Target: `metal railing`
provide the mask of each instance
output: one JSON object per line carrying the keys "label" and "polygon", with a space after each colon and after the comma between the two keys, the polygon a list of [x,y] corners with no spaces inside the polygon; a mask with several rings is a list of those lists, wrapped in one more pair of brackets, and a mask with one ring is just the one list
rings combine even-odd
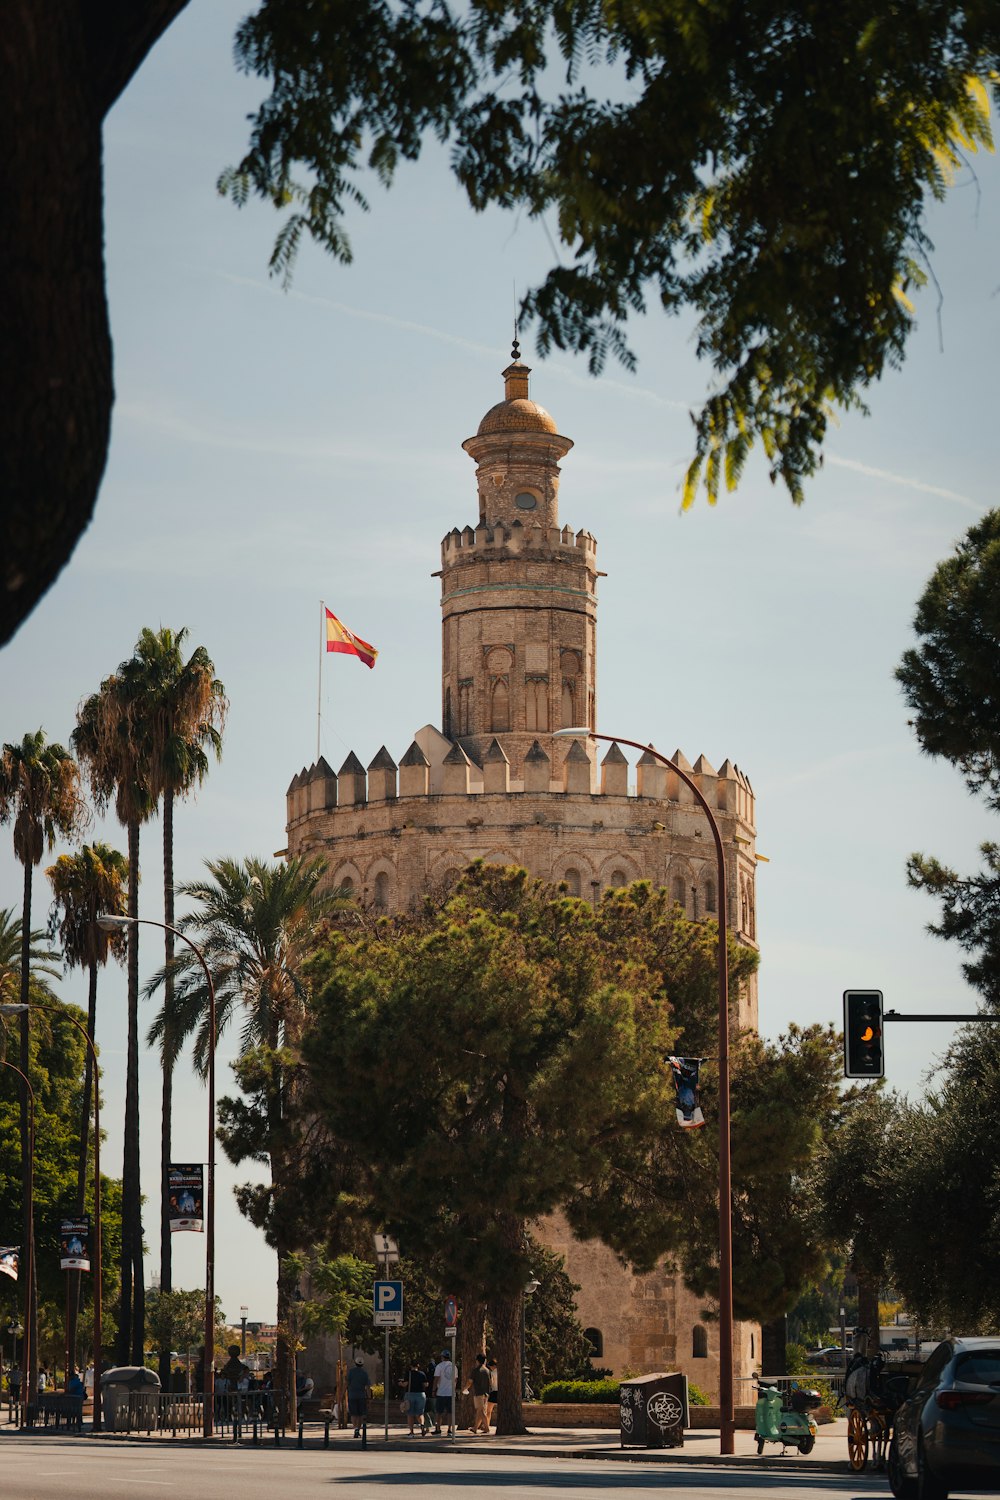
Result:
{"label": "metal railing", "polygon": [[[104,1423],[106,1431],[133,1434],[154,1434],[189,1437],[202,1435],[204,1425],[204,1396],[157,1392],[117,1392],[105,1387],[103,1399]],[[271,1391],[218,1394],[211,1397],[214,1426],[221,1435],[231,1435],[236,1442],[245,1434],[253,1435],[255,1441],[266,1432],[279,1436],[285,1432]]]}
{"label": "metal railing", "polygon": [[742,1404],[753,1405],[757,1401],[755,1388],[758,1382],[779,1388],[783,1397],[787,1397],[795,1388],[810,1388],[818,1381],[832,1389],[835,1396],[835,1410],[842,1410],[844,1403],[844,1391],[845,1375],[842,1371],[829,1373],[818,1369],[804,1374],[792,1375],[739,1377],[737,1382],[741,1388]]}

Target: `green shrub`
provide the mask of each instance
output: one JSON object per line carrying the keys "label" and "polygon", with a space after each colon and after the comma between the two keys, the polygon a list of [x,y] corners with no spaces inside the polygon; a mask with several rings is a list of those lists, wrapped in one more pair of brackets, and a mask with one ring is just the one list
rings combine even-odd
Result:
{"label": "green shrub", "polygon": [[544,1403],[593,1404],[600,1403],[617,1405],[619,1398],[619,1381],[614,1378],[588,1381],[556,1381],[543,1386],[539,1399]]}
{"label": "green shrub", "polygon": [[703,1392],[699,1386],[689,1381],[688,1384],[688,1398],[689,1406],[709,1406],[711,1403],[707,1395]]}

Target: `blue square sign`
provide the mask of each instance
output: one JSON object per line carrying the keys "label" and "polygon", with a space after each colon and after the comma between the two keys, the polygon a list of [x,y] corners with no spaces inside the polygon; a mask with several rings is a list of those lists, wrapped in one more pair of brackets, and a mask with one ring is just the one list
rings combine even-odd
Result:
{"label": "blue square sign", "polygon": [[403,1322],[403,1281],[375,1281],[374,1286],[373,1306],[374,1310],[374,1325],[378,1327],[401,1327]]}

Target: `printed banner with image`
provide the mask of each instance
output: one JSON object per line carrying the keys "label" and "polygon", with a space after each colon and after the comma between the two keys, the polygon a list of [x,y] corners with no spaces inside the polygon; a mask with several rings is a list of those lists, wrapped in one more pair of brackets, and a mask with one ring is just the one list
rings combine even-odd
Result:
{"label": "printed banner with image", "polygon": [[169,1217],[171,1232],[188,1231],[203,1232],[203,1164],[171,1164],[168,1175]]}
{"label": "printed banner with image", "polygon": [[14,1281],[18,1280],[19,1258],[19,1247],[14,1246],[0,1247],[0,1273],[9,1277]]}
{"label": "printed banner with image", "polygon": [[71,1220],[61,1220],[60,1225],[60,1267],[64,1270],[90,1271],[89,1246],[89,1236],[90,1228],[89,1219],[86,1216]]}

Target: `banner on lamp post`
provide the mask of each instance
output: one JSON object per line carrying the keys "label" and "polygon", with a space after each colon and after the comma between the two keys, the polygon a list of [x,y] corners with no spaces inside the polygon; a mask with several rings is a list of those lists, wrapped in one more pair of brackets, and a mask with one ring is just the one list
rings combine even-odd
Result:
{"label": "banner on lamp post", "polygon": [[18,1280],[20,1249],[16,1246],[0,1246],[0,1273],[9,1277],[14,1281]]}
{"label": "banner on lamp post", "polygon": [[704,1126],[705,1120],[700,1104],[700,1067],[705,1058],[669,1056],[667,1060],[671,1068],[676,1092],[676,1117],[678,1125],[685,1129],[695,1129]]}
{"label": "banner on lamp post", "polygon": [[85,1216],[71,1220],[60,1220],[60,1267],[64,1270],[90,1271],[89,1244],[90,1223],[88,1217]]}
{"label": "banner on lamp post", "polygon": [[171,1164],[168,1175],[169,1221],[171,1232],[189,1231],[194,1232],[203,1232],[203,1165],[199,1164]]}

